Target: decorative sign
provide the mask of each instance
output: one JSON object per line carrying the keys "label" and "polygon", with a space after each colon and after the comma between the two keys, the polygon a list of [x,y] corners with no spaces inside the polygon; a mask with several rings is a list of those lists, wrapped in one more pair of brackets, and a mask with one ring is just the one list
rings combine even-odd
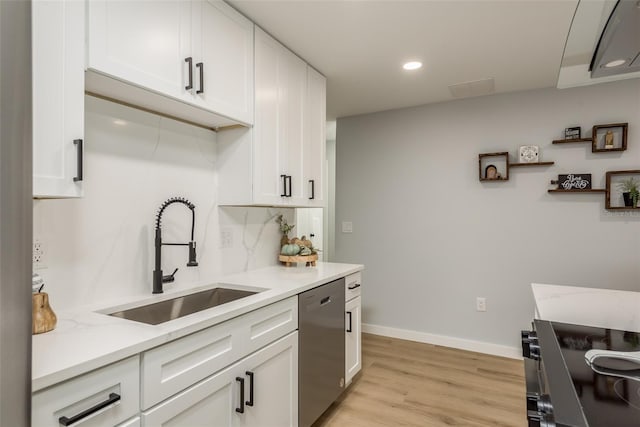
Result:
{"label": "decorative sign", "polygon": [[537,163],[539,160],[539,147],[534,145],[528,145],[526,146],[521,146],[519,149],[519,163]]}
{"label": "decorative sign", "polygon": [[558,184],[559,188],[564,190],[581,189],[591,189],[592,181],[592,174],[567,174],[565,175],[559,175]]}
{"label": "decorative sign", "polygon": [[568,128],[565,128],[565,139],[580,139],[581,137],[581,127],[572,127]]}

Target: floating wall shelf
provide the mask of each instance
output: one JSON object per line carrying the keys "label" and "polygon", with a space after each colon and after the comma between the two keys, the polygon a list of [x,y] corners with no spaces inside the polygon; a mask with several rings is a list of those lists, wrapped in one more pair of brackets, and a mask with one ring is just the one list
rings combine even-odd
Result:
{"label": "floating wall shelf", "polygon": [[543,162],[523,163],[509,163],[509,167],[523,167],[542,166],[547,166],[554,165],[555,162],[551,161],[547,162]]}
{"label": "floating wall shelf", "polygon": [[[586,138],[564,139],[553,140],[551,144],[559,144],[582,143],[590,142],[592,151],[594,153],[600,153],[626,151],[627,147],[627,143],[628,123],[615,123],[611,124],[595,125],[592,129],[592,138]],[[610,131],[612,145],[611,148],[606,148],[607,133]]]}
{"label": "floating wall shelf", "polygon": [[557,189],[549,189],[548,192],[551,193],[604,193],[607,191],[604,189],[573,189],[569,190]]}
{"label": "floating wall shelf", "polygon": [[639,207],[624,206],[616,205],[615,202],[612,206],[612,194],[618,195],[618,197],[622,197],[620,192],[613,193],[613,187],[618,183],[614,182],[616,176],[624,177],[624,176],[635,179],[638,182],[640,182],[640,170],[624,170],[622,171],[612,171],[606,172],[606,193],[605,208],[608,210],[640,210]]}

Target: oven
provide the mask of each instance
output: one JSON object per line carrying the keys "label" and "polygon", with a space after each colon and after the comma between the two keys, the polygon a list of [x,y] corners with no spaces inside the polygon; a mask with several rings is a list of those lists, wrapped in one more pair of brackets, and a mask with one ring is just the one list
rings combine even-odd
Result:
{"label": "oven", "polygon": [[596,372],[585,360],[585,355],[589,350],[640,351],[640,333],[538,320],[534,320],[532,331],[522,331],[521,338],[527,390],[526,397],[527,411],[526,415],[529,427],[640,427],[640,376],[633,378]]}

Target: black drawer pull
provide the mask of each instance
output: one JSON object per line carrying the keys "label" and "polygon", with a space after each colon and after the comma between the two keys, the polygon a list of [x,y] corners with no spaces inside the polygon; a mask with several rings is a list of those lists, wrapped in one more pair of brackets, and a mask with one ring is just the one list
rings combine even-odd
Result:
{"label": "black drawer pull", "polygon": [[349,325],[346,331],[347,332],[351,333],[352,331],[352,312],[348,311],[347,312],[347,313],[349,317]]}
{"label": "black drawer pull", "polygon": [[77,149],[77,176],[73,178],[73,182],[83,181],[83,139],[75,139],[73,142]]}
{"label": "black drawer pull", "polygon": [[196,91],[196,94],[200,94],[204,93],[204,76],[203,78],[204,70],[204,66],[202,62],[196,64],[196,68],[199,68],[200,72],[199,73],[199,77],[200,89]]}
{"label": "black drawer pull", "polygon": [[326,297],[322,299],[321,298],[320,304],[321,306],[327,304],[331,302],[331,298],[332,297],[328,296]]}
{"label": "black drawer pull", "polygon": [[108,399],[95,405],[95,406],[88,409],[70,418],[63,416],[59,418],[59,424],[63,426],[69,426],[104,408],[117,402],[121,399],[121,396],[115,393],[110,393]]}
{"label": "black drawer pull", "polygon": [[193,87],[193,62],[192,57],[189,57],[185,59],[185,61],[188,65],[188,84],[189,85],[185,86],[185,90],[191,90]]}
{"label": "black drawer pull", "polygon": [[240,398],[239,403],[240,401],[240,407],[235,409],[236,412],[240,413],[244,413],[245,402],[244,397],[244,378],[240,377],[236,377],[236,382],[237,380],[240,384]]}
{"label": "black drawer pull", "polygon": [[357,283],[353,286],[348,286],[348,289],[351,290],[355,289],[361,286],[361,284],[359,283]]}
{"label": "black drawer pull", "polygon": [[254,373],[250,371],[246,371],[245,373],[249,378],[249,400],[246,401],[246,405],[249,406],[254,406]]}
{"label": "black drawer pull", "polygon": [[292,176],[287,176],[286,179],[288,179],[289,184],[287,197],[292,197]]}

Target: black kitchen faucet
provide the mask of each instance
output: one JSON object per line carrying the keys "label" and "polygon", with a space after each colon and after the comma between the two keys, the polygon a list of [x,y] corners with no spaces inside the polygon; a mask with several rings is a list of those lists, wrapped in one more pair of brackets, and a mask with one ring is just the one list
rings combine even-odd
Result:
{"label": "black kitchen faucet", "polygon": [[[163,245],[180,246],[189,246],[189,259],[187,265],[189,267],[198,266],[196,259],[196,243],[194,239],[195,213],[195,205],[186,199],[179,197],[173,197],[164,202],[159,209],[156,216],[155,239],[155,268],[153,272],[153,294],[163,293],[163,283],[174,282],[174,277],[179,268],[176,268],[171,275],[163,276],[161,265],[161,248]],[[191,235],[191,240],[187,243],[163,243],[161,235],[161,221],[164,210],[173,203],[182,203],[190,209],[192,214]]]}

